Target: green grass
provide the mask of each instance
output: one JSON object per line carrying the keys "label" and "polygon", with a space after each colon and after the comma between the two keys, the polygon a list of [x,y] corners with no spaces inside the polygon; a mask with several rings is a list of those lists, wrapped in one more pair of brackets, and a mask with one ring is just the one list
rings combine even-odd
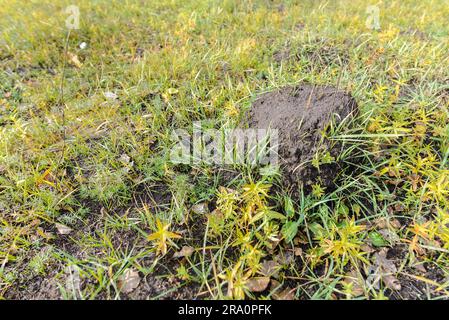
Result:
{"label": "green grass", "polygon": [[[0,298],[52,297],[93,299],[144,298],[267,298],[330,299],[354,298],[361,299],[443,299],[449,296],[449,162],[448,7],[446,1],[378,1],[381,30],[367,29],[366,1],[146,1],[76,1],[81,13],[79,30],[68,31],[65,25],[67,1],[4,1],[0,7]],[[205,165],[176,165],[168,161],[172,143],[170,133],[179,127],[191,130],[192,122],[202,120],[209,128],[234,127],[257,94],[302,81],[336,86],[353,94],[362,112],[352,126],[341,126],[328,132],[329,138],[348,146],[337,159],[358,169],[340,172],[337,190],[327,191],[316,184],[311,195],[282,187],[282,173],[267,167],[264,174],[246,167],[218,168]],[[272,260],[278,269],[277,282],[261,295],[248,291],[249,281],[259,275],[264,262]],[[140,286],[127,294],[122,291],[123,275],[130,268],[139,272]],[[148,236],[156,231],[157,221],[177,236],[166,239]],[[183,245],[195,249],[189,257],[171,258]],[[56,222],[72,229],[67,235],[58,234]],[[217,210],[204,216],[204,203]],[[281,256],[293,254],[295,263]],[[382,248],[388,249],[387,258],[382,259]],[[225,178],[229,169],[234,179]]]}

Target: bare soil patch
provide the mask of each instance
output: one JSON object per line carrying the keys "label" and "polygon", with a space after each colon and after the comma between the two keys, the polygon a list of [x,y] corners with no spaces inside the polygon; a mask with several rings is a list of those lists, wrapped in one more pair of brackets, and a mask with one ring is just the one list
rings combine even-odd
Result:
{"label": "bare soil patch", "polygon": [[339,150],[338,146],[323,138],[323,133],[332,121],[336,124],[357,114],[358,108],[356,103],[350,94],[329,86],[316,86],[308,84],[303,84],[298,86],[282,88],[274,92],[264,94],[254,102],[249,113],[249,127],[254,128],[269,128],[278,130],[280,163],[284,170],[284,175],[288,184],[299,183],[307,188],[313,183],[318,182],[322,185],[328,187],[332,185],[334,177],[338,174],[339,168],[338,161],[316,167],[310,164],[318,151],[329,152],[330,156],[337,158]]}

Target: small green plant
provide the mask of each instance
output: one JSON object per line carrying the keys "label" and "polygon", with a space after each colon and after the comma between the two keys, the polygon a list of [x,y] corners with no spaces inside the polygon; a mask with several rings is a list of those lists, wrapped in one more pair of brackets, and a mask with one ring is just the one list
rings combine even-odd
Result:
{"label": "small green plant", "polygon": [[155,232],[151,234],[146,239],[155,243],[158,253],[165,255],[167,251],[168,246],[172,243],[172,239],[178,239],[182,237],[179,234],[169,231],[170,223],[163,223],[160,219],[156,218],[156,225]]}
{"label": "small green plant", "polygon": [[325,188],[320,185],[322,184],[316,183],[312,185],[312,194],[317,198],[321,198],[325,193]]}

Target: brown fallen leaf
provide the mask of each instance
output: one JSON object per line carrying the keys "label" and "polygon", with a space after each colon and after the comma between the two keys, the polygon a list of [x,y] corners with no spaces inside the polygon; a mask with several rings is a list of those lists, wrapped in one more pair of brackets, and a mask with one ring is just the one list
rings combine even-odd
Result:
{"label": "brown fallen leaf", "polygon": [[295,300],[294,289],[288,288],[288,287],[286,288],[278,293],[278,292],[273,293],[272,296],[274,300]]}
{"label": "brown fallen leaf", "polygon": [[374,272],[377,277],[377,279],[381,279],[387,287],[393,290],[401,290],[401,285],[399,281],[396,277],[397,270],[396,266],[392,260],[387,259],[387,255],[388,249],[384,248],[378,252],[374,254],[374,269],[373,267]]}
{"label": "brown fallen leaf", "polygon": [[30,227],[38,226],[41,222],[39,219],[33,219],[29,224]]}
{"label": "brown fallen leaf", "polygon": [[69,227],[59,223],[55,223],[55,226],[59,234],[64,235],[70,234],[70,233],[74,230]]}
{"label": "brown fallen leaf", "polygon": [[343,282],[349,285],[351,285],[352,292],[351,292],[354,297],[356,297],[360,296],[364,294],[363,282],[355,269],[353,269],[348,273],[347,273]]}
{"label": "brown fallen leaf", "polygon": [[361,250],[362,251],[367,253],[371,253],[375,251],[375,249],[371,246],[368,244],[363,244],[363,246],[362,244],[360,248]]}
{"label": "brown fallen leaf", "polygon": [[294,238],[293,243],[296,245],[304,244],[308,244],[308,241],[304,235],[300,235],[302,236],[298,236]]}
{"label": "brown fallen leaf", "polygon": [[286,252],[281,252],[274,257],[274,260],[281,265],[286,266],[290,265],[290,264],[294,263],[294,257],[293,253],[289,251],[284,251]]}
{"label": "brown fallen leaf", "polygon": [[302,248],[298,247],[297,246],[294,250],[294,255],[297,256],[302,256],[303,252]]}
{"label": "brown fallen leaf", "polygon": [[218,218],[224,218],[224,216],[220,209],[217,208],[215,209],[210,213],[206,215],[207,217],[212,216],[214,216]]}
{"label": "brown fallen leaf", "polygon": [[378,252],[374,254],[375,264],[383,269],[383,271],[391,273],[395,273],[398,271],[397,270],[396,266],[392,260],[387,259],[388,248],[384,248]]}
{"label": "brown fallen leaf", "polygon": [[246,281],[245,285],[248,290],[252,292],[261,292],[265,290],[270,282],[270,278],[268,277],[255,277]]}
{"label": "brown fallen leaf", "polygon": [[384,217],[376,219],[373,223],[374,225],[377,229],[386,229],[390,227],[392,227],[395,229],[399,229],[401,228],[401,224],[398,219],[392,218],[387,218]]}
{"label": "brown fallen leaf", "polygon": [[181,250],[175,253],[174,252],[173,258],[176,258],[189,257],[193,254],[194,250],[194,248],[189,246],[183,246]]}
{"label": "brown fallen leaf", "polygon": [[391,218],[390,223],[394,228],[399,229],[400,229],[402,225],[401,224],[399,220],[397,219],[392,219]]}
{"label": "brown fallen leaf", "polygon": [[424,263],[417,263],[413,265],[414,268],[419,271],[423,273],[426,273],[427,271],[427,270],[424,265]]}
{"label": "brown fallen leaf", "polygon": [[386,218],[384,217],[380,217],[373,221],[373,225],[377,228],[375,229],[383,229],[388,227],[388,222]]}
{"label": "brown fallen leaf", "polygon": [[273,260],[267,260],[263,262],[262,261],[260,272],[264,276],[277,278],[278,276],[278,272],[280,268],[280,264]]}
{"label": "brown fallen leaf", "polygon": [[233,189],[222,186],[218,186],[220,187],[218,188],[220,193],[225,193],[223,192],[232,193],[237,193],[237,191]]}
{"label": "brown fallen leaf", "polygon": [[280,290],[281,286],[281,283],[278,281],[274,279],[271,279],[270,284],[270,291]]}
{"label": "brown fallen leaf", "polygon": [[387,287],[393,290],[401,290],[401,285],[398,279],[393,275],[384,275],[382,278],[382,280],[386,286]]}
{"label": "brown fallen leaf", "polygon": [[141,279],[137,270],[131,268],[127,268],[124,272],[118,279],[117,286],[118,284],[118,289],[123,293],[129,293],[135,290],[139,284]]}

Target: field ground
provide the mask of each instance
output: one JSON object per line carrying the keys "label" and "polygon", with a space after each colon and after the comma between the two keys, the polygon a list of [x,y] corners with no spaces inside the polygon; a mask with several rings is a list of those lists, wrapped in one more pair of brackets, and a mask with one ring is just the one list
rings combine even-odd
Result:
{"label": "field ground", "polygon": [[[0,299],[16,299],[447,299],[449,295],[449,30],[447,1],[286,1],[177,0],[165,1],[75,1],[80,10],[79,29],[68,32],[65,9],[71,1],[26,1],[2,0],[0,8]],[[180,165],[169,162],[172,129],[192,129],[192,121],[202,121],[207,128],[235,127],[257,94],[300,83],[335,86],[353,95],[361,111],[353,124],[326,137],[347,147],[338,157],[340,169],[332,188],[324,188],[317,179],[308,193],[299,185],[287,185],[285,173],[277,167],[252,168],[247,166]],[[315,167],[338,160],[333,157],[316,154]],[[378,29],[373,18],[379,9]]]}

